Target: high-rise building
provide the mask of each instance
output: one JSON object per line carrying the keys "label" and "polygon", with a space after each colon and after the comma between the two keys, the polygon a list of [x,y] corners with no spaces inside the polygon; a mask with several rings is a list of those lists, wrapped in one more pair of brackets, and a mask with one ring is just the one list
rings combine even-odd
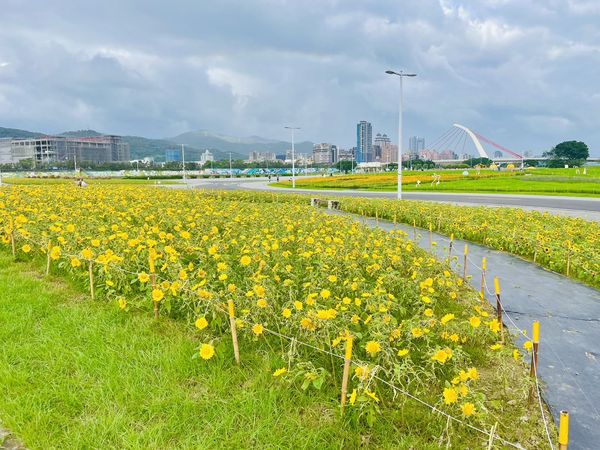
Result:
{"label": "high-rise building", "polygon": [[357,146],[356,159],[357,163],[366,162],[371,162],[374,160],[372,140],[372,126],[370,122],[362,121],[357,124]]}
{"label": "high-rise building", "polygon": [[166,149],[165,152],[165,161],[168,162],[181,162],[182,160],[182,151],[179,149]]}
{"label": "high-rise building", "polygon": [[338,150],[336,145],[325,143],[319,144],[314,144],[313,149],[313,160],[315,164],[332,164],[338,162]]}
{"label": "high-rise building", "polygon": [[277,156],[275,153],[271,152],[260,152],[252,151],[249,155],[248,162],[268,162],[275,161],[277,160]]}
{"label": "high-rise building", "polygon": [[342,149],[338,149],[338,157],[337,161],[354,161],[355,159],[355,149],[353,146],[353,148],[346,150]]}
{"label": "high-rise building", "polygon": [[413,136],[409,138],[409,151],[410,159],[418,159],[420,152],[425,149],[425,139],[417,136]]}
{"label": "high-rise building", "polygon": [[397,162],[398,152],[398,146],[390,143],[382,144],[381,151],[381,157],[380,162],[386,164],[393,163]]}

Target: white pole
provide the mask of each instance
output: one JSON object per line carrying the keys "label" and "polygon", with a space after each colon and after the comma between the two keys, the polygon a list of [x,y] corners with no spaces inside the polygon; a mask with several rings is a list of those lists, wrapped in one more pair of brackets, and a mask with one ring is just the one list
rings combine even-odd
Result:
{"label": "white pole", "polygon": [[400,89],[399,112],[399,128],[398,151],[398,182],[397,199],[401,201],[402,195],[402,155],[403,133],[403,79],[402,75],[399,76],[400,82]]}
{"label": "white pole", "polygon": [[229,164],[230,174],[230,178],[233,178],[232,169],[232,154],[233,153],[229,152]]}
{"label": "white pole", "polygon": [[295,181],[295,155],[294,132],[294,128],[292,128],[292,180],[293,188],[294,190],[296,186]]}
{"label": "white pole", "polygon": [[182,177],[184,181],[186,180],[186,176],[185,161],[185,155],[184,144],[181,144],[182,154],[182,158],[183,172]]}

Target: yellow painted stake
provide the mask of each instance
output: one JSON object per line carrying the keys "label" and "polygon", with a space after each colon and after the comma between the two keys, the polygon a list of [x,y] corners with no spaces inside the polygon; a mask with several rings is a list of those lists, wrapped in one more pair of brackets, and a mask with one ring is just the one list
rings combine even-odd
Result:
{"label": "yellow painted stake", "polygon": [[487,261],[486,257],[482,257],[482,267],[481,286],[480,295],[482,302],[485,302],[485,277],[487,269]]}
{"label": "yellow painted stake", "polygon": [[569,413],[565,409],[560,412],[559,435],[559,450],[568,450],[569,426]]}
{"label": "yellow painted stake", "polygon": [[413,241],[416,242],[417,238],[416,222],[414,218],[413,220]]}
{"label": "yellow painted stake", "polygon": [[451,258],[452,248],[453,248],[454,234],[452,233],[450,237],[450,240],[448,254],[449,259]]}
{"label": "yellow painted stake", "polygon": [[239,345],[238,344],[237,332],[235,316],[235,312],[233,300],[228,300],[228,310],[232,339],[234,351],[234,356],[237,364],[239,365],[240,363]]}
{"label": "yellow painted stake", "polygon": [[533,342],[532,355],[530,375],[533,377],[537,378],[538,366],[538,357],[540,334],[540,325],[539,321],[535,321],[532,325]]}
{"label": "yellow painted stake", "polygon": [[494,277],[494,283],[496,299],[497,318],[500,328],[500,340],[503,344],[504,341],[503,326],[503,318],[502,307],[500,298],[500,294],[501,294],[499,281],[497,277]]}
{"label": "yellow painted stake", "polygon": [[343,375],[341,393],[341,412],[343,415],[346,402],[348,382],[350,370],[351,359],[352,355],[353,337],[349,336],[346,340],[345,354],[344,361]]}
{"label": "yellow painted stake", "polygon": [[463,278],[466,282],[467,278],[467,274],[468,250],[468,244],[465,244],[464,249],[463,272]]}
{"label": "yellow painted stake", "polygon": [[432,236],[432,224],[430,221],[429,226],[429,248],[431,252],[432,250],[432,241],[433,243]]}
{"label": "yellow painted stake", "polygon": [[92,263],[91,259],[88,264],[89,275],[90,289],[91,299],[93,300],[95,299],[94,280]]}

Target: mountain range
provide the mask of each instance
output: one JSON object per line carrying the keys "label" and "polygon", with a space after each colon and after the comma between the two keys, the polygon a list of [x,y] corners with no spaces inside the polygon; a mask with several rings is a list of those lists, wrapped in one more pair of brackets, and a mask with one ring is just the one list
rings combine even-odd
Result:
{"label": "mountain range", "polygon": [[[173,137],[161,139],[155,139],[138,136],[122,136],[122,140],[130,144],[131,159],[140,159],[146,157],[154,157],[156,161],[164,161],[166,149],[176,148],[182,144],[186,145],[186,160],[198,160],[201,153],[208,149],[213,153],[216,160],[230,159],[230,151],[232,159],[246,159],[252,151],[263,152],[271,152],[277,154],[283,154],[291,147],[291,143],[257,136],[253,136],[242,138],[204,131],[187,132]],[[46,133],[34,132],[17,129],[0,127],[0,138],[33,138],[47,135]],[[93,130],[66,131],[58,135],[68,137],[98,136],[103,134]],[[304,141],[295,144],[296,151],[300,153],[307,153],[312,152],[313,142]]]}

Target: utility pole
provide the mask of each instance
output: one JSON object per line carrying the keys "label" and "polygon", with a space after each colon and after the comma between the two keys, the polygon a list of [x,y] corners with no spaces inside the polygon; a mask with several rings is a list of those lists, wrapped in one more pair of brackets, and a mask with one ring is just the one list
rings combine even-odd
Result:
{"label": "utility pole", "polygon": [[233,178],[232,167],[232,152],[229,152],[229,170],[230,178]]}

